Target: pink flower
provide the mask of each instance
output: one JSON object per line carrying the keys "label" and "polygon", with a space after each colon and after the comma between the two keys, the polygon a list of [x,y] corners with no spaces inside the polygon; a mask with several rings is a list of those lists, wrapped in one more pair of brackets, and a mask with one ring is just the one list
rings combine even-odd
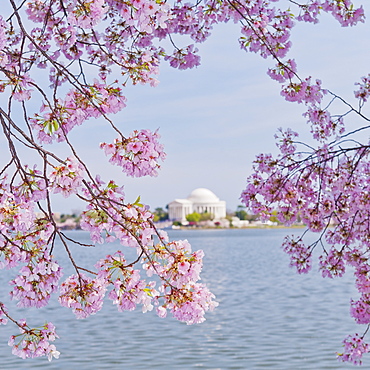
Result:
{"label": "pink flower", "polygon": [[369,353],[369,345],[362,340],[364,339],[357,334],[353,335],[354,336],[349,336],[343,341],[344,345],[344,353],[338,353],[338,360],[345,362],[351,362],[355,365],[361,365],[362,362],[361,359],[364,353]]}
{"label": "pink flower", "polygon": [[53,357],[58,358],[60,353],[57,351],[55,346],[51,344],[58,336],[55,331],[54,325],[50,322],[44,325],[40,328],[29,328],[25,321],[26,320],[19,320],[17,324],[21,326],[20,330],[21,334],[11,336],[9,340],[8,345],[13,347],[11,352],[15,355],[24,359],[45,356],[51,361]]}
{"label": "pink flower", "polygon": [[68,20],[70,24],[79,26],[83,28],[91,28],[99,23],[108,9],[105,4],[105,0],[94,0],[92,1],[84,0],[81,5],[78,3],[75,8],[70,7],[70,11],[68,15]]}
{"label": "pink flower", "polygon": [[295,76],[296,70],[296,64],[294,60],[289,59],[284,65],[280,63],[276,65],[276,68],[272,69],[268,69],[268,70],[267,74],[273,79],[278,81],[279,82],[284,82],[289,79],[291,79]]}
{"label": "pink flower", "polygon": [[157,176],[157,171],[160,167],[159,160],[164,160],[165,154],[163,151],[163,147],[158,140],[160,136],[157,131],[153,133],[148,130],[143,130],[139,131],[134,131],[125,141],[116,140],[114,144],[101,143],[100,146],[104,150],[107,155],[111,154],[110,162],[121,167],[123,172],[133,177],[139,177],[148,175],[153,176]]}
{"label": "pink flower", "polygon": [[102,307],[107,285],[106,281],[102,279],[92,279],[81,273],[78,275],[73,275],[60,285],[60,292],[59,301],[61,305],[72,309],[77,319],[83,319],[98,312]]}
{"label": "pink flower", "polygon": [[58,288],[58,283],[62,274],[60,266],[45,252],[45,254],[31,259],[30,263],[26,266],[22,267],[17,277],[9,282],[10,284],[15,286],[10,293],[12,299],[20,300],[17,305],[20,307],[29,307],[33,306],[38,308],[47,305],[50,298],[51,293],[56,292]]}
{"label": "pink flower", "polygon": [[6,315],[7,311],[7,310],[4,304],[0,302],[0,325],[3,324],[1,325],[6,325],[8,321],[8,319]]}
{"label": "pink flower", "polygon": [[68,197],[72,194],[77,193],[82,184],[83,177],[84,173],[84,168],[74,157],[70,157],[66,159],[65,165],[59,166],[54,167],[54,170],[49,176],[50,187],[54,190],[54,193],[62,193],[64,197]]}
{"label": "pink flower", "polygon": [[4,20],[3,16],[0,16],[0,51],[2,51],[7,44],[7,33],[8,25],[6,21]]}
{"label": "pink flower", "polygon": [[361,86],[360,87],[360,89],[356,91],[355,92],[355,97],[360,100],[361,105],[362,104],[365,103],[370,95],[370,74],[366,77],[362,77],[362,83],[356,83],[355,85]]}

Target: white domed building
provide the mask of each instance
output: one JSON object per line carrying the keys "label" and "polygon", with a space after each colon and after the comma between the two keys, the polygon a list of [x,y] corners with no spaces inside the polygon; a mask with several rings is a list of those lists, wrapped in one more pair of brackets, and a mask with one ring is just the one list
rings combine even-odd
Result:
{"label": "white domed building", "polygon": [[169,218],[171,221],[175,221],[186,222],[186,216],[191,213],[196,212],[201,214],[205,212],[213,214],[215,221],[226,217],[226,202],[220,200],[213,192],[208,189],[204,188],[198,188],[193,190],[189,196],[185,199],[176,199],[168,204]]}

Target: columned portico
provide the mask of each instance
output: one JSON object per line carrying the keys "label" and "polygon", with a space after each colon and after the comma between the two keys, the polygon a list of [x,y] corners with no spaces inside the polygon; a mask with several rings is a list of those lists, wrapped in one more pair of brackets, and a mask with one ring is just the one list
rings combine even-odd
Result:
{"label": "columned portico", "polygon": [[225,201],[220,201],[218,197],[214,193],[208,189],[202,188],[198,188],[193,191],[186,199],[176,199],[170,203],[168,207],[169,211],[169,219],[173,221],[178,221],[182,222],[186,221],[186,216],[191,213],[196,212],[201,214],[206,212],[212,214],[215,219],[221,219],[226,217],[226,205]]}

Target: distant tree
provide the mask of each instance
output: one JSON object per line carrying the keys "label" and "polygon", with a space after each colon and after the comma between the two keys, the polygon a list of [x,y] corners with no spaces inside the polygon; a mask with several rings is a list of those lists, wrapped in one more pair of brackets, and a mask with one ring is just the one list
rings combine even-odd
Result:
{"label": "distant tree", "polygon": [[207,212],[202,212],[204,213],[200,214],[200,221],[205,221],[212,220],[214,217],[215,216],[211,213]]}
{"label": "distant tree", "polygon": [[201,219],[201,214],[197,213],[198,212],[194,212],[190,214],[189,213],[186,217],[186,220],[191,223],[194,222],[194,223],[198,223]]}
{"label": "distant tree", "polygon": [[257,214],[250,214],[244,209],[246,209],[244,206],[240,205],[237,207],[237,211],[235,212],[235,216],[242,220],[254,221],[258,219],[259,215]]}
{"label": "distant tree", "polygon": [[278,212],[279,211],[275,210],[271,212],[271,217],[270,215],[269,221],[276,223],[279,223],[278,217],[277,216]]}
{"label": "distant tree", "polygon": [[168,212],[164,211],[163,208],[159,207],[157,208],[155,208],[153,221],[156,222],[168,220]]}
{"label": "distant tree", "polygon": [[240,205],[237,207],[237,211],[235,212],[235,216],[237,217],[241,220],[246,220],[248,215],[249,214],[245,211],[245,207]]}

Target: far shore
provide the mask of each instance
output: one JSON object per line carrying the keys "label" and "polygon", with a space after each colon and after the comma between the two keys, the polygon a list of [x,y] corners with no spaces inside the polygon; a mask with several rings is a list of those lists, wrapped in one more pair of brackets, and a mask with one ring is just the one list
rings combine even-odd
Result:
{"label": "far shore", "polygon": [[[206,229],[209,230],[216,229],[220,230],[225,229],[236,230],[257,229],[290,229],[295,228],[299,229],[304,228],[307,226],[305,225],[293,225],[289,226],[281,225],[252,225],[254,226],[242,227],[225,227],[197,226],[184,226],[166,227],[162,229],[183,230],[202,230]],[[159,230],[162,227],[158,226]]]}

